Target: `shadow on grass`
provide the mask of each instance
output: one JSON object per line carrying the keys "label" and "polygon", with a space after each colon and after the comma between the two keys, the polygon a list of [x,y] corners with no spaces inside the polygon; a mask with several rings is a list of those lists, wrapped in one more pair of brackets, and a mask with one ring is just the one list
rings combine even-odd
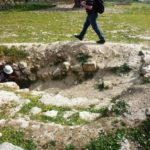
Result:
{"label": "shadow on grass", "polygon": [[20,11],[18,12],[23,11],[32,11],[39,10],[43,10],[55,7],[57,6],[49,3],[28,3],[26,4],[17,4],[13,6],[9,5],[3,6],[2,10],[1,8],[0,11]]}

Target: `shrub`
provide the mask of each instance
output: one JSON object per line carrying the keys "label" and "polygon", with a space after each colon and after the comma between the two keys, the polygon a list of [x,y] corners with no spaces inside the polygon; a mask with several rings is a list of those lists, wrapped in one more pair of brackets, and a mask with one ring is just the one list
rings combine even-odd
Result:
{"label": "shrub", "polygon": [[76,58],[81,64],[85,64],[83,63],[87,62],[88,59],[92,57],[87,54],[83,53],[79,53]]}
{"label": "shrub", "polygon": [[113,73],[114,72],[116,74],[125,74],[130,72],[131,70],[132,69],[128,66],[129,65],[125,63],[119,67],[115,67],[111,69]]}
{"label": "shrub", "polygon": [[117,100],[112,106],[112,107],[111,111],[117,115],[121,115],[126,112],[128,112],[128,109],[129,105],[124,101],[126,100]]}

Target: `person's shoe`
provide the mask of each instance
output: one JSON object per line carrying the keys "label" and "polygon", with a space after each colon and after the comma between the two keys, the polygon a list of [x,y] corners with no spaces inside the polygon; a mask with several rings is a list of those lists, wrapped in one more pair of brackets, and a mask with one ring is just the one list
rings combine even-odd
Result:
{"label": "person's shoe", "polygon": [[82,41],[84,39],[82,38],[78,35],[74,35],[74,37]]}
{"label": "person's shoe", "polygon": [[100,40],[95,43],[99,44],[104,44],[105,42],[104,38],[103,40]]}

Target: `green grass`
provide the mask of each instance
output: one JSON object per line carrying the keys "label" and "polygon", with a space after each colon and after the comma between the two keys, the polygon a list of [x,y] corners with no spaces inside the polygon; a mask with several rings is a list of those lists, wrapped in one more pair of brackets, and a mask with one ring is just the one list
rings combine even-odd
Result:
{"label": "green grass", "polygon": [[67,119],[64,119],[63,116],[63,112],[58,112],[58,115],[57,116],[53,118],[54,117],[50,117],[42,115],[37,115],[31,116],[32,121],[33,120],[36,120],[47,123],[54,122],[54,123],[68,126],[77,125],[81,125],[81,124],[83,125],[87,123],[88,123],[88,122],[81,119],[80,120],[79,113],[76,113],[72,115],[72,116]]}
{"label": "green grass", "polygon": [[1,127],[0,129],[0,133],[2,133],[2,137],[0,137],[0,143],[7,142],[9,142],[13,144],[21,147],[25,149],[26,150],[36,150],[37,145],[36,147],[36,145],[31,139],[25,138],[25,132],[21,130],[16,130],[11,127]]}
{"label": "green grass", "polygon": [[[0,12],[0,18],[1,22],[0,27],[0,43],[7,42],[40,42],[47,43],[57,41],[72,40],[76,40],[70,36],[81,31],[82,26],[85,19],[86,15],[84,11],[19,11],[21,12],[15,11],[10,11]],[[120,13],[112,13],[113,6],[110,3],[108,6],[111,10],[110,12],[104,14],[99,17],[98,21],[106,37],[107,41],[121,42],[134,43],[148,43],[148,40],[140,39],[137,37],[131,37],[134,36],[141,35],[145,36],[150,34],[149,30],[150,26],[149,22],[150,22],[150,4],[134,3],[130,4],[132,5],[122,6],[115,6],[115,9],[118,11],[120,10],[124,12]],[[91,40],[97,40],[97,37],[90,27],[86,36],[86,39]]]}

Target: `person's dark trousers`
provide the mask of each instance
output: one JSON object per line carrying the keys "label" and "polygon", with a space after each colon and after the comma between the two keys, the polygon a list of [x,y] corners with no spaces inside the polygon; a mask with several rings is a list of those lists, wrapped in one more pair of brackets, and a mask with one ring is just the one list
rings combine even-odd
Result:
{"label": "person's dark trousers", "polygon": [[86,34],[86,32],[89,26],[91,25],[93,29],[97,34],[100,40],[104,40],[105,39],[103,34],[100,30],[97,24],[96,20],[98,16],[99,15],[95,12],[96,13],[87,14],[87,17],[82,30],[80,34],[79,35],[80,38],[83,39],[85,34]]}

